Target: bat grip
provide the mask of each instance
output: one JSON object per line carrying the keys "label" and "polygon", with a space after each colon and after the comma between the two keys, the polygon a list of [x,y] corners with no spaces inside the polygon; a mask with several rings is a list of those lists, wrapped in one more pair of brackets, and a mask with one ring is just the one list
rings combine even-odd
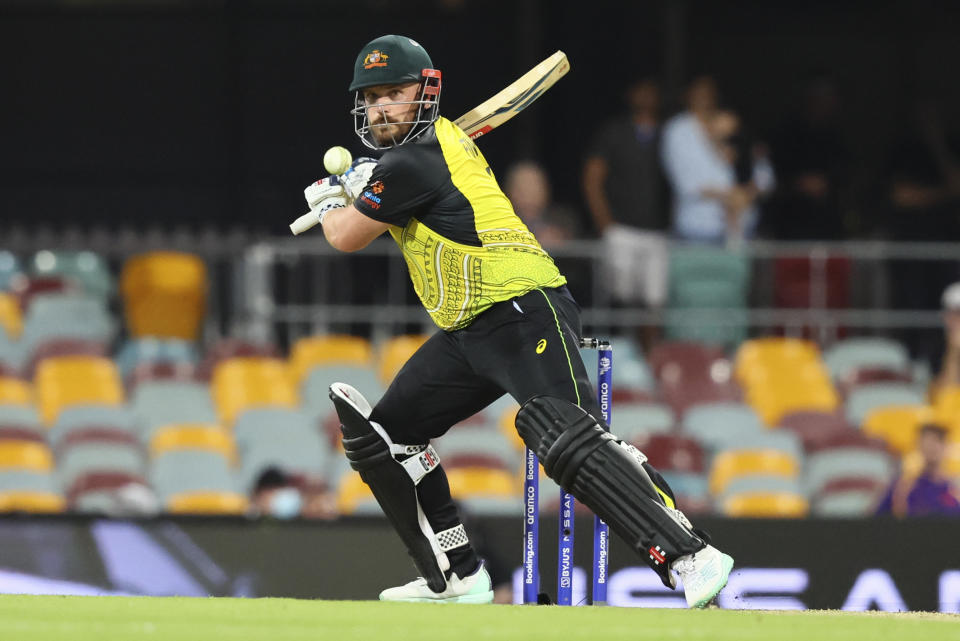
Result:
{"label": "bat grip", "polygon": [[316,212],[311,211],[297,218],[289,227],[294,235],[298,235],[310,229],[319,223],[319,218]]}

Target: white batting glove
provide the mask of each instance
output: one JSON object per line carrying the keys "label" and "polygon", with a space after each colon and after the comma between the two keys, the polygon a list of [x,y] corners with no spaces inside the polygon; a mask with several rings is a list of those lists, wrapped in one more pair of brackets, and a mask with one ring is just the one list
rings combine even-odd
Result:
{"label": "white batting glove", "polygon": [[325,213],[331,209],[344,207],[352,201],[338,176],[329,176],[308,186],[304,191],[304,196],[312,213],[316,214],[318,222],[322,223]]}
{"label": "white batting glove", "polygon": [[373,158],[365,157],[360,157],[353,161],[349,169],[342,175],[341,180],[343,183],[346,191],[352,200],[358,198],[362,192],[364,187],[368,184],[373,171],[379,162]]}

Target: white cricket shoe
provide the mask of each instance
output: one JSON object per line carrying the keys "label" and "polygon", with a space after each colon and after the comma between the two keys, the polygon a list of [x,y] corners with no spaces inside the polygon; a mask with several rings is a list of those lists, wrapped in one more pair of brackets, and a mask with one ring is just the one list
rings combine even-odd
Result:
{"label": "white cricket shoe", "polygon": [[447,589],[440,593],[433,592],[427,585],[426,580],[421,577],[405,585],[386,589],[379,596],[380,600],[385,601],[483,604],[492,603],[494,596],[490,577],[482,563],[479,569],[473,574],[461,579],[453,572],[447,583]]}
{"label": "white cricket shoe", "polygon": [[726,554],[722,553],[711,545],[707,545],[704,549],[692,554],[679,557],[671,566],[671,570],[676,571],[682,582],[688,607],[693,608],[704,608],[714,599],[725,586],[734,564],[733,558]]}

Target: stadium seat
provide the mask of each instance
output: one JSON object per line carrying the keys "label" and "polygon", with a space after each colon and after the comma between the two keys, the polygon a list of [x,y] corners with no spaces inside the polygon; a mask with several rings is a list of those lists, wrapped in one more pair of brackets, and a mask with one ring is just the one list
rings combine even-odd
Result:
{"label": "stadium seat", "polygon": [[8,403],[0,401],[0,424],[13,424],[33,426],[39,426],[41,422],[40,417],[35,406],[22,403]]}
{"label": "stadium seat", "polygon": [[53,458],[49,449],[46,444],[29,441],[6,441],[0,441],[0,470],[12,471],[17,470],[49,473],[53,468]]}
{"label": "stadium seat", "polygon": [[659,403],[620,403],[613,408],[611,423],[611,431],[620,438],[626,441],[631,442],[653,434],[667,433],[672,431],[676,423],[676,416],[669,406]]}
{"label": "stadium seat", "polygon": [[944,386],[937,390],[933,400],[934,419],[939,422],[954,429],[960,426],[960,385],[954,385],[952,386]]}
{"label": "stadium seat", "polygon": [[804,490],[799,477],[791,478],[775,474],[750,474],[736,477],[730,480],[719,498],[719,502],[721,506],[725,499],[731,496],[747,493],[789,493],[804,496]]}
{"label": "stadium seat", "polygon": [[278,359],[264,358],[245,358],[241,357],[228,359],[219,363],[213,373],[211,391],[223,425],[230,426],[241,412],[256,407],[278,407],[293,408],[298,405],[297,393],[289,375],[289,370],[285,362]]}
{"label": "stadium seat", "polygon": [[737,518],[803,518],[809,513],[809,502],[803,495],[787,492],[746,492],[726,497],[722,504],[722,513],[726,516]]}
{"label": "stadium seat", "polygon": [[858,337],[844,339],[833,344],[823,354],[824,361],[834,380],[840,382],[855,376],[858,370],[872,369],[908,373],[911,367],[909,355],[905,346],[895,340],[879,337]]}
{"label": "stadium seat", "polygon": [[118,353],[116,361],[121,374],[126,380],[140,365],[161,363],[195,365],[198,361],[198,356],[196,348],[192,342],[173,338],[164,339],[152,337],[130,339],[125,342]]}
{"label": "stadium seat", "polygon": [[872,478],[847,477],[837,479],[827,482],[813,499],[812,504],[812,515],[823,518],[860,518],[872,515],[887,488],[887,484]]}
{"label": "stadium seat", "polygon": [[750,439],[764,432],[764,428],[755,411],[744,403],[713,403],[700,405],[690,408],[683,416],[681,422],[681,433],[697,440],[704,446],[714,450],[723,449],[738,444],[748,443]]}
{"label": "stadium seat", "polygon": [[690,437],[671,434],[656,434],[644,439],[635,441],[634,444],[647,456],[650,463],[662,473],[668,471],[683,473],[704,474],[706,467],[706,455],[698,441]]}
{"label": "stadium seat", "polygon": [[15,441],[19,442],[26,441],[34,442],[42,444],[46,444],[46,435],[39,426],[33,425],[13,425],[0,423],[0,441]]}
{"label": "stadium seat", "polygon": [[[773,283],[774,305],[779,308],[808,309],[812,308],[841,309],[849,306],[851,262],[848,257],[833,255],[822,259],[815,263],[810,256],[783,256],[775,258],[773,262]],[[788,323],[786,328],[792,333],[801,328],[805,335],[816,332],[818,323],[806,324]],[[822,282],[822,288],[817,286]],[[832,321],[826,321],[832,326]]]}
{"label": "stadium seat", "polygon": [[168,452],[187,450],[201,450],[219,453],[235,465],[237,458],[237,451],[232,435],[216,425],[208,424],[174,424],[159,428],[151,434],[149,446],[151,458],[156,458]]}
{"label": "stadium seat", "polygon": [[[633,341],[625,337],[614,338],[614,360],[616,371],[613,383],[615,393],[622,390],[647,392],[652,394],[656,387],[656,383],[650,368],[639,349]],[[579,351],[589,379],[593,385],[597,386],[598,354],[596,349],[581,348]]]}
{"label": "stadium seat", "polygon": [[895,462],[882,445],[865,442],[843,444],[836,442],[831,444],[820,446],[815,450],[808,453],[804,478],[807,496],[817,496],[829,483],[843,479],[868,479],[887,486],[891,482],[896,470]]}
{"label": "stadium seat", "polygon": [[166,380],[153,380],[140,383],[133,392],[130,404],[138,429],[145,439],[149,439],[152,432],[155,428],[170,424],[185,423],[216,423],[218,418],[208,386],[202,383],[194,381]]}
{"label": "stadium seat", "polygon": [[831,412],[836,410],[840,404],[839,396],[826,377],[821,375],[818,370],[811,370],[809,374],[797,371],[795,377],[776,378],[772,377],[762,384],[754,384],[747,389],[746,398],[767,426],[775,426],[787,414],[798,411],[818,411]]}
{"label": "stadium seat", "polygon": [[786,413],[779,421],[779,426],[783,429],[791,431],[799,437],[807,450],[826,439],[842,433],[853,432],[857,429],[849,425],[841,414],[837,412],[803,411]]}
{"label": "stadium seat", "polygon": [[688,410],[699,405],[705,405],[721,403],[738,403],[743,401],[743,393],[738,384],[731,380],[721,383],[705,380],[691,380],[676,384],[662,383],[659,391],[663,402],[669,405],[678,416],[682,416]]}
{"label": "stadium seat", "polygon": [[126,322],[130,334],[135,337],[146,337],[175,338],[192,341],[198,338],[206,304],[207,277],[205,265],[197,256],[174,252],[153,252],[131,258],[124,265],[121,278],[121,289],[123,296]]}
{"label": "stadium seat", "polygon": [[744,476],[779,476],[789,479],[797,479],[800,471],[800,464],[795,457],[785,452],[774,450],[762,450],[740,449],[738,450],[726,450],[719,453],[714,458],[709,476],[710,490],[715,497],[723,493],[732,480]]}
{"label": "stadium seat", "polygon": [[88,251],[41,250],[35,254],[30,262],[30,272],[34,275],[44,277],[54,276],[61,277],[74,282],[83,292],[105,300],[112,294],[114,283],[109,267],[104,259],[96,253]]}
{"label": "stadium seat", "polygon": [[22,370],[25,376],[32,379],[40,362],[48,358],[64,356],[80,356],[109,357],[109,349],[106,343],[95,340],[69,338],[48,339],[35,347],[30,353],[25,355],[25,360]]}
{"label": "stadium seat", "polygon": [[[696,341],[711,344],[734,344],[744,339],[746,330],[744,312],[746,305],[750,279],[750,264],[747,255],[718,248],[702,247],[676,247],[670,252],[668,306],[666,334],[671,339]],[[710,319],[699,325],[680,323],[675,311],[706,309],[718,310]],[[731,324],[721,324],[717,322],[718,316],[731,316],[738,321]]]}
{"label": "stadium seat", "polygon": [[277,346],[269,343],[255,342],[234,338],[228,338],[219,341],[207,350],[198,368],[198,375],[205,380],[210,379],[217,366],[222,362],[230,359],[243,358],[280,359],[284,356]]}
{"label": "stadium seat", "polygon": [[94,513],[115,516],[129,516],[134,508],[130,505],[130,501],[123,496],[125,489],[131,486],[143,488],[147,498],[140,497],[137,507],[138,513],[151,514],[156,507],[146,481],[142,476],[121,472],[105,472],[93,471],[78,476],[67,490],[67,500],[70,510],[87,514]]}
{"label": "stadium seat", "polygon": [[8,337],[5,331],[0,331],[0,367],[4,372],[9,373],[14,372],[19,374],[23,359],[23,349],[19,340]]}
{"label": "stadium seat", "polygon": [[460,425],[454,427],[441,437],[434,440],[433,444],[446,467],[452,461],[466,457],[485,457],[503,469],[519,471],[522,457],[511,441],[493,425],[480,424],[476,426]]}
{"label": "stadium seat", "polygon": [[[0,376],[0,405],[28,405],[32,403],[33,399],[33,393],[32,388],[29,383],[18,378],[6,376]],[[0,414],[0,419],[2,419],[2,414]]]}
{"label": "stadium seat", "polygon": [[92,428],[120,433],[125,436],[131,436],[135,434],[135,417],[125,406],[100,406],[92,405],[70,407],[60,412],[55,423],[48,432],[48,440],[54,448],[58,447],[62,440],[76,431]]}
{"label": "stadium seat", "polygon": [[26,313],[32,305],[33,301],[37,296],[52,295],[76,295],[81,294],[76,286],[64,278],[58,277],[29,277],[21,274],[10,282],[10,292],[15,295],[22,312]]}
{"label": "stadium seat", "polygon": [[151,463],[149,478],[153,487],[163,501],[175,494],[186,492],[237,492],[239,488],[234,471],[230,468],[228,460],[222,454],[201,450],[182,450],[168,452],[155,458]]}
{"label": "stadium seat", "polygon": [[0,334],[5,334],[7,338],[14,340],[18,339],[22,333],[23,321],[19,305],[16,299],[13,295],[0,291]]}
{"label": "stadium seat", "polygon": [[24,490],[18,491],[12,490],[10,491],[0,491],[0,513],[22,512],[39,514],[46,513],[59,513],[64,511],[66,507],[66,502],[63,496],[54,492],[44,492]]}
{"label": "stadium seat", "polygon": [[[720,347],[685,341],[662,341],[653,346],[649,355],[649,361],[656,379],[661,383],[676,383],[693,380],[711,380],[722,383],[730,378],[731,370],[724,351]],[[727,361],[727,366],[715,368],[715,363]]]}
{"label": "stadium seat", "polygon": [[358,515],[362,514],[373,515],[382,515],[383,513],[371,491],[357,473],[351,471],[343,475],[338,487],[336,500],[338,512],[345,515]]}
{"label": "stadium seat", "polygon": [[113,339],[117,329],[117,324],[102,300],[84,294],[41,294],[34,297],[24,317],[24,326],[21,338],[23,353],[27,359],[44,343],[53,340],[72,339],[104,344],[109,344]]}
{"label": "stadium seat", "polygon": [[921,405],[886,405],[871,410],[863,420],[862,428],[863,434],[880,438],[887,443],[892,450],[902,454],[909,452],[915,447],[918,430],[923,424],[932,421],[934,417],[934,411],[929,406]]}
{"label": "stadium seat", "polygon": [[184,492],[175,494],[168,497],[165,504],[167,512],[174,514],[219,515],[242,515],[246,513],[249,507],[248,499],[243,495],[235,492],[211,492]]}
{"label": "stadium seat", "polygon": [[148,381],[191,382],[198,382],[202,380],[199,375],[197,366],[191,363],[145,362],[136,366],[125,379],[126,388],[132,393],[141,383]]}
{"label": "stadium seat", "polygon": [[393,337],[385,342],[379,350],[377,371],[381,382],[387,387],[401,368],[419,347],[429,339],[429,335],[402,335]]}
{"label": "stadium seat", "polygon": [[105,358],[77,356],[48,358],[39,365],[35,378],[35,388],[37,401],[43,421],[49,425],[54,423],[58,415],[64,408],[75,405],[120,405],[123,400],[123,391],[117,370],[113,362]]}
{"label": "stadium seat", "polygon": [[291,374],[295,382],[299,384],[309,375],[312,369],[318,366],[341,365],[349,365],[361,367],[371,367],[373,363],[373,349],[368,340],[360,337],[345,335],[328,335],[324,336],[313,336],[300,339],[292,346],[290,360]]}
{"label": "stadium seat", "polygon": [[257,408],[248,410],[239,416],[234,427],[234,434],[241,456],[240,482],[243,489],[249,489],[261,473],[269,467],[278,467],[289,473],[297,473],[309,478],[325,477],[331,454],[314,421],[304,412],[281,408]]}
{"label": "stadium seat", "polygon": [[94,472],[105,473],[123,473],[138,476],[145,474],[146,462],[135,436],[110,429],[99,429],[94,427],[74,431],[67,435],[57,447],[58,459],[56,474],[63,488],[70,488],[78,478]]}
{"label": "stadium seat", "polygon": [[744,341],[737,350],[734,362],[734,375],[743,386],[756,378],[763,378],[768,371],[794,367],[810,363],[816,363],[820,361],[819,351],[814,343],[805,340],[775,337],[766,337]]}
{"label": "stadium seat", "polygon": [[872,411],[880,408],[892,406],[915,406],[924,405],[926,401],[924,392],[918,387],[912,384],[894,383],[872,383],[859,386],[851,390],[845,404],[845,414],[848,422],[854,425],[861,425]]}
{"label": "stadium seat", "polygon": [[22,273],[22,268],[18,257],[10,251],[0,249],[0,291],[11,290],[12,281]]}

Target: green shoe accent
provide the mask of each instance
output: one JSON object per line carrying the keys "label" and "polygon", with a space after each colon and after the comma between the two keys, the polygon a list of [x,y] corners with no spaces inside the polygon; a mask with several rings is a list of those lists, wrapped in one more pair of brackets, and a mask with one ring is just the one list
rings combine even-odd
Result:
{"label": "green shoe accent", "polygon": [[716,588],[711,590],[710,594],[696,602],[693,607],[700,609],[704,608],[712,602],[727,584],[730,573],[734,565],[734,559],[726,554],[721,554],[721,573],[716,584]]}

